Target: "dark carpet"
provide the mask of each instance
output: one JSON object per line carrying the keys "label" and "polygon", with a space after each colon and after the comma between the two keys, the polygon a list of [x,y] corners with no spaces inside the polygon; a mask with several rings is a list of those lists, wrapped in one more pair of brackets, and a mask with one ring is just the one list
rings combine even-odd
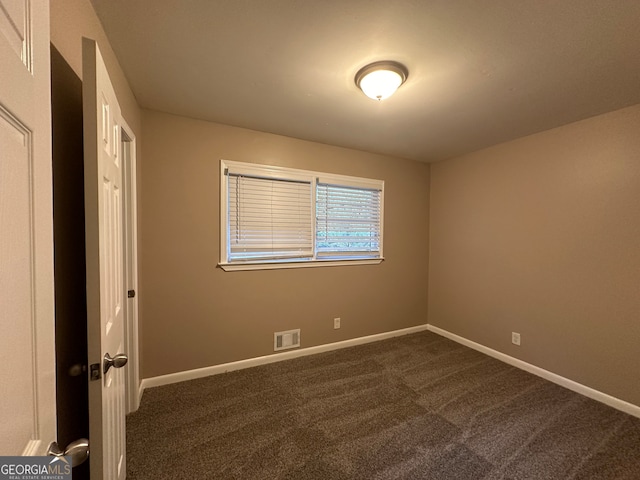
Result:
{"label": "dark carpet", "polygon": [[134,479],[369,480],[405,479],[466,480],[574,479],[579,480],[640,479],[640,420],[429,332],[425,332],[355,347],[146,390],[139,411],[127,418],[128,479]]}

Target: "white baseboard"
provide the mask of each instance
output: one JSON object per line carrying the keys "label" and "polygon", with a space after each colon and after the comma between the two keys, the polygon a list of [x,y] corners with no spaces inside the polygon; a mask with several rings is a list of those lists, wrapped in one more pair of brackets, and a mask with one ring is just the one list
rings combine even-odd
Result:
{"label": "white baseboard", "polygon": [[584,385],[513,357],[467,339],[432,325],[427,325],[427,329],[432,332],[490,356],[508,364],[543,378],[556,384],[612,407],[616,409],[636,417],[640,418],[640,407]]}
{"label": "white baseboard", "polygon": [[371,335],[333,343],[299,349],[217,365],[186,371],[143,379],[140,386],[140,398],[145,389],[214,375],[257,366],[324,352],[355,346],[428,330],[428,324]]}

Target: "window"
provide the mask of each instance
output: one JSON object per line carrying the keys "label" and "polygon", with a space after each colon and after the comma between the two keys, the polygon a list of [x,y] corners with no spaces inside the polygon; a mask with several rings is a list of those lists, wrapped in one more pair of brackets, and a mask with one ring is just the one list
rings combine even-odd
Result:
{"label": "window", "polygon": [[349,264],[378,263],[382,260],[383,202],[383,181],[221,160],[221,253],[220,266],[226,270],[232,270]]}
{"label": "window", "polygon": [[381,210],[380,205],[381,191],[319,182],[316,186],[316,257],[355,256],[359,257],[376,258],[380,257],[381,229]]}

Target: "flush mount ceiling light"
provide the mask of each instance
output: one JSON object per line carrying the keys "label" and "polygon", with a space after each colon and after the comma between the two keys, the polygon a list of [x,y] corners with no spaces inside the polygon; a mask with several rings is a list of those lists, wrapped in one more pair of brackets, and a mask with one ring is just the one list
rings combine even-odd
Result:
{"label": "flush mount ceiling light", "polygon": [[391,96],[406,80],[408,76],[408,69],[403,65],[394,61],[381,61],[367,65],[359,70],[355,77],[355,83],[363,92],[367,96],[375,100],[382,100]]}

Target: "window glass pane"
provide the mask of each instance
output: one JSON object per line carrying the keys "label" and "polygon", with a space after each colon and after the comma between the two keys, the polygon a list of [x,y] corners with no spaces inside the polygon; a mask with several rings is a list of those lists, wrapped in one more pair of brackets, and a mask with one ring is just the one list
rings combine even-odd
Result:
{"label": "window glass pane", "polygon": [[374,258],[380,256],[381,233],[381,191],[375,190],[319,183],[316,187],[316,250],[318,257],[353,257]]}

